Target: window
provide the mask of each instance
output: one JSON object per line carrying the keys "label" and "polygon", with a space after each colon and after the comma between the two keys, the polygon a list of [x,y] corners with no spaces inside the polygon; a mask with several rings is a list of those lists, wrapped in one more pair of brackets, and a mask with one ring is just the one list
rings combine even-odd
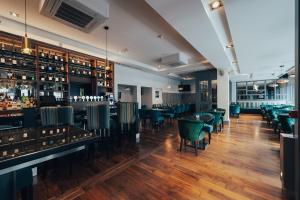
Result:
{"label": "window", "polygon": [[237,82],[236,84],[237,100],[286,100],[291,102],[290,100],[293,95],[294,91],[291,91],[291,88],[293,88],[292,83],[288,82],[289,83],[279,84],[275,81],[277,80],[261,80],[259,81],[251,81]]}

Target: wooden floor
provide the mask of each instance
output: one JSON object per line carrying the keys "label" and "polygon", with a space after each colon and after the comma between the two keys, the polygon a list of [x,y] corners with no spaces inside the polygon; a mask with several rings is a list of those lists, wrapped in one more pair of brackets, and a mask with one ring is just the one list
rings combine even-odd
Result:
{"label": "wooden floor", "polygon": [[266,123],[262,121],[260,115],[241,115],[239,120],[231,118],[231,126],[226,126],[220,134],[213,134],[211,143],[205,151],[201,151],[196,158],[193,149],[188,148],[186,152],[178,152],[179,142],[177,126],[166,128],[157,132],[146,130],[142,131],[141,143],[134,147],[125,147],[113,155],[111,159],[107,161],[101,156],[92,162],[86,163],[80,161],[74,168],[72,175],[64,175],[51,174],[44,180],[39,180],[34,189],[35,199],[41,200],[46,199],[82,200],[123,199],[137,200],[142,199],[176,199],[180,200],[191,199],[201,200],[210,199],[216,199],[220,200],[233,199],[240,200],[249,199],[253,200],[266,199],[274,200],[283,198],[281,192],[279,153],[279,141],[278,136],[274,135],[272,129],[268,128]]}

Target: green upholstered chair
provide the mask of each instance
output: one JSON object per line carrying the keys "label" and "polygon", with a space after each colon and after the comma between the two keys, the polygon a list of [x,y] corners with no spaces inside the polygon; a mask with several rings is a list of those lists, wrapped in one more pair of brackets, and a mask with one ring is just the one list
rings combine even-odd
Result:
{"label": "green upholstered chair", "polygon": [[167,112],[163,112],[162,115],[162,116],[170,121],[170,124],[172,122],[175,117],[175,109],[173,107],[169,107]]}
{"label": "green upholstered chair", "polygon": [[198,115],[200,120],[202,120],[204,123],[203,129],[202,130],[206,133],[208,134],[209,138],[209,145],[211,141],[211,135],[214,129],[214,124],[213,126],[214,120],[214,115],[210,113],[206,112],[196,112],[198,113],[194,113],[194,116]]}
{"label": "green upholstered chair", "polygon": [[233,117],[239,117],[240,111],[240,105],[238,104],[231,104],[229,109],[230,111],[230,116]]}
{"label": "green upholstered chair", "polygon": [[148,110],[143,109],[139,109],[139,118],[142,124],[142,126],[145,126],[146,125],[147,115],[146,111]]}
{"label": "green upholstered chair", "polygon": [[147,109],[147,105],[143,105],[142,104],[141,109],[146,110]]}
{"label": "green upholstered chair", "polygon": [[203,141],[204,144],[205,142],[205,134],[202,130],[203,128],[204,122],[200,121],[192,120],[179,119],[178,121],[178,125],[180,137],[181,139],[180,146],[180,150],[181,152],[183,143],[186,149],[186,142],[189,141],[193,144],[195,151],[195,155],[198,155],[198,150],[197,152],[199,141]]}
{"label": "green upholstered chair", "polygon": [[221,113],[217,111],[210,111],[208,112],[214,115],[214,121],[213,123],[214,129],[217,133],[218,132],[222,130],[222,121],[221,116],[222,118],[222,113]]}
{"label": "green upholstered chair", "polygon": [[281,115],[279,113],[278,118],[279,122],[279,126],[280,132],[289,133],[293,133],[294,131],[294,129],[295,119],[291,118],[287,117],[289,116]]}
{"label": "green upholstered chair", "polygon": [[174,110],[175,108],[175,116],[176,118],[180,117],[181,112],[181,108],[180,105],[175,105]]}
{"label": "green upholstered chair", "polygon": [[164,115],[163,117],[160,111],[152,110],[151,113],[151,118],[152,128],[154,129],[156,127],[159,129],[160,126],[161,128],[164,122]]}
{"label": "green upholstered chair", "polygon": [[222,123],[222,129],[224,126],[224,118],[226,111],[226,109],[220,108],[216,108],[216,112],[217,111],[222,113],[221,117]]}

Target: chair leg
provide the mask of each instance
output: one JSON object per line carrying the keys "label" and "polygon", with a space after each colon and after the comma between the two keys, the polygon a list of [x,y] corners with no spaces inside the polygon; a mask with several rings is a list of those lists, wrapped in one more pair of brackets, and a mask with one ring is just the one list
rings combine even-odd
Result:
{"label": "chair leg", "polygon": [[195,141],[194,143],[195,155],[198,156],[198,141]]}
{"label": "chair leg", "polygon": [[208,133],[209,137],[209,145],[211,141],[211,133]]}
{"label": "chair leg", "polygon": [[184,138],[184,151],[186,151],[186,147],[187,143],[186,145],[186,140]]}
{"label": "chair leg", "polygon": [[182,151],[183,139],[181,137],[180,142],[180,153]]}

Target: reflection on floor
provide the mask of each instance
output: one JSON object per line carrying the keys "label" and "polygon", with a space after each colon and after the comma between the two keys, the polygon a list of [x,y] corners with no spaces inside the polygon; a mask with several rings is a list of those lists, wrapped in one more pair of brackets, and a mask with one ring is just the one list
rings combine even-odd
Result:
{"label": "reflection on floor", "polygon": [[273,130],[268,128],[259,115],[241,115],[239,120],[232,118],[230,126],[225,125],[224,130],[218,134],[213,134],[212,141],[205,151],[201,151],[196,158],[192,149],[187,148],[186,152],[178,152],[179,142],[177,127],[166,127],[158,132],[146,129],[142,131],[141,143],[134,147],[123,146],[119,151],[114,153],[109,161],[99,154],[93,161],[88,162],[82,159],[74,163],[72,175],[66,173],[65,166],[61,166],[62,170],[57,170],[60,166],[56,166],[56,170],[49,173],[46,179],[42,180],[39,178],[38,184],[34,187],[35,199],[41,200],[45,199],[86,200],[115,199],[197,199],[235,199],[239,200],[248,199],[282,199],[281,190],[279,159],[279,137],[273,134]]}

